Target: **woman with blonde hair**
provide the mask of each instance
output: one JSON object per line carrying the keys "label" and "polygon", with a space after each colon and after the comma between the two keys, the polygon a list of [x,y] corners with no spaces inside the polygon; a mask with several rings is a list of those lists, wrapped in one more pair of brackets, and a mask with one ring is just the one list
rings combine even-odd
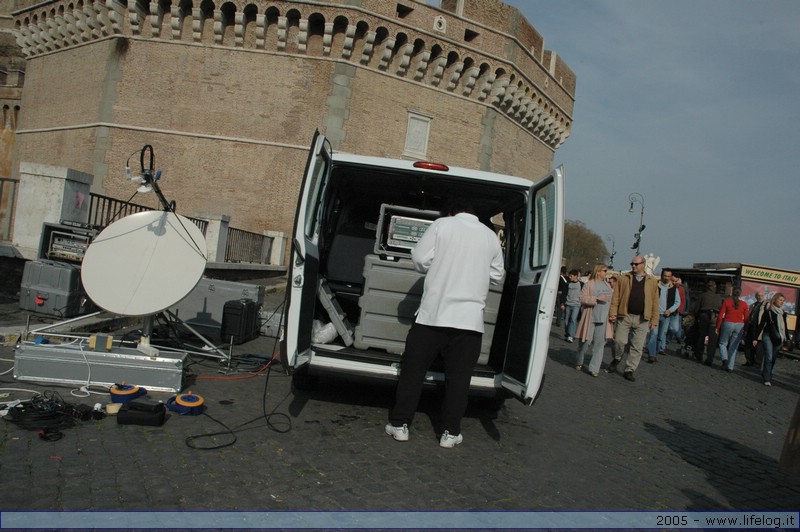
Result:
{"label": "woman with blonde hair", "polygon": [[609,305],[612,299],[613,289],[605,280],[608,268],[605,264],[599,263],[594,266],[589,280],[585,283],[580,295],[581,309],[581,316],[577,332],[577,336],[580,341],[575,368],[580,371],[583,366],[584,359],[589,343],[593,343],[592,355],[589,365],[589,372],[594,377],[598,376],[607,339],[613,338],[613,327],[608,318],[609,314]]}
{"label": "woman with blonde hair", "polygon": [[752,346],[757,346],[759,336],[763,344],[762,378],[765,386],[771,386],[772,373],[777,353],[787,338],[787,318],[783,308],[785,297],[781,292],[777,292],[772,298],[759,323]]}

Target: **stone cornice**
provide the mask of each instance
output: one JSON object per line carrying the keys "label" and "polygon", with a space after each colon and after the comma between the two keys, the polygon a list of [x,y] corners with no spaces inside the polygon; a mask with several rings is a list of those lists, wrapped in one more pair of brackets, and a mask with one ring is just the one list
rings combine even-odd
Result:
{"label": "stone cornice", "polygon": [[[492,106],[551,148],[556,149],[564,143],[571,131],[571,110],[563,109],[512,63],[470,46],[462,46],[401,23],[357,9],[339,5],[326,7],[298,2],[268,2],[266,8],[252,3],[242,7],[230,2],[216,2],[213,10],[203,11],[200,7],[184,10],[178,2],[150,2],[131,0],[126,5],[116,0],[106,0],[74,4],[56,0],[14,12],[16,41],[28,59],[116,36],[155,40],[167,43],[176,41],[270,53],[286,53],[290,49],[304,55],[319,54],[327,59],[341,59],[361,68],[368,68],[417,82]],[[321,45],[309,46],[310,39],[321,39]]]}

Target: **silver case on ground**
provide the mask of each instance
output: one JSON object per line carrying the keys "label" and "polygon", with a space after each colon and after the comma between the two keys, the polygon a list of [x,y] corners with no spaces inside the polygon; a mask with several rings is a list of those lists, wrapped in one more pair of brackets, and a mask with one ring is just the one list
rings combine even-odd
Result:
{"label": "silver case on ground", "polygon": [[249,299],[254,300],[260,309],[264,302],[264,287],[260,285],[207,278],[203,277],[188,295],[169,309],[172,313],[176,314],[179,318],[202,334],[216,340],[220,340],[223,314],[225,303],[232,300]]}
{"label": "silver case on ground", "polygon": [[34,382],[82,385],[93,384],[108,386],[119,383],[142,386],[148,390],[177,392],[182,389],[186,353],[181,353],[160,351],[157,357],[151,357],[133,348],[115,347],[109,352],[95,351],[89,350],[86,346],[82,349],[75,345],[36,345],[22,344],[16,348],[14,367],[14,379]]}

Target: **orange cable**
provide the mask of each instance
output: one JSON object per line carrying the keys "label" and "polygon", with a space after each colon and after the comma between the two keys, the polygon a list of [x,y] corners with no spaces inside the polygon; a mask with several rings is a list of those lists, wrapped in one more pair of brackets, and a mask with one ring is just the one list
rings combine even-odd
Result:
{"label": "orange cable", "polygon": [[270,366],[280,354],[278,351],[266,364],[253,373],[248,375],[228,376],[198,376],[196,380],[240,380],[252,378],[259,375],[268,368],[271,367]]}

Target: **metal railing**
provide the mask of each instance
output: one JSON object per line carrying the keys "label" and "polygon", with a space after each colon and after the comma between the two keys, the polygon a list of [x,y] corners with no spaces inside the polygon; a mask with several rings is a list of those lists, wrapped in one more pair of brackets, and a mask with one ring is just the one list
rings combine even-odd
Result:
{"label": "metal railing", "polygon": [[19,180],[4,177],[0,177],[0,240],[5,241],[10,240],[13,223],[15,199],[19,184]]}
{"label": "metal railing", "polygon": [[[234,228],[228,227],[226,235],[220,235],[227,240],[224,261],[232,263],[271,264],[275,237]],[[103,229],[115,221],[131,214],[156,210],[154,208],[90,192],[89,210],[87,224],[98,231]],[[19,188],[19,180],[0,176],[0,241],[10,241],[13,228],[16,195]],[[201,231],[206,236],[209,222],[203,219],[188,217]]]}
{"label": "metal railing", "polygon": [[225,258],[225,262],[246,263],[265,264],[269,264],[272,248],[273,238],[265,235],[233,228],[228,228]]}
{"label": "metal railing", "polygon": [[[273,238],[265,235],[234,228],[228,226],[224,262],[236,263],[270,264],[273,242]],[[125,216],[140,212],[155,210],[153,208],[98,194],[90,193],[88,224],[100,230],[115,221]],[[208,225],[208,220],[188,217],[205,235]]]}
{"label": "metal railing", "polygon": [[[91,226],[101,229],[109,225],[113,222],[126,216],[135,213],[156,210],[155,208],[132,203],[114,198],[93,193],[90,193],[89,215],[87,223]],[[208,223],[206,220],[188,217],[199,229],[205,236]]]}

